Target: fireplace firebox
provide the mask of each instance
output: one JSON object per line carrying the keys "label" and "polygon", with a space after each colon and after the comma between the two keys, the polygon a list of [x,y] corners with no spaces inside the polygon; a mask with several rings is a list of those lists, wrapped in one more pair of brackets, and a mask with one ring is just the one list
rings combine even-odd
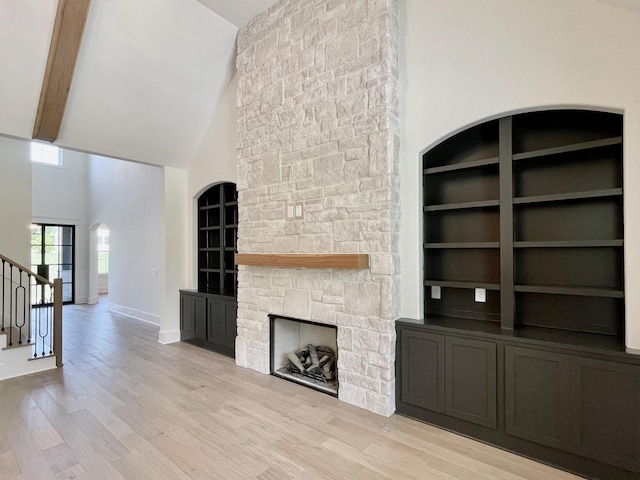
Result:
{"label": "fireplace firebox", "polygon": [[334,396],[338,396],[337,347],[337,327],[304,320],[270,314],[270,371],[272,375],[303,385]]}

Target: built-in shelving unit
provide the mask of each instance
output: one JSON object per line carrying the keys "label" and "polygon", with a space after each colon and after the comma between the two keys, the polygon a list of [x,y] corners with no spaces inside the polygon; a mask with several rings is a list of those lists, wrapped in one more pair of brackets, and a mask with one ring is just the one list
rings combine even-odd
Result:
{"label": "built-in shelving unit", "polygon": [[[457,134],[426,153],[423,158],[424,198],[425,315],[443,315],[498,322],[504,330],[528,325],[562,329],[568,327],[581,331],[622,336],[624,331],[622,141],[622,121],[619,115],[600,112],[566,110],[528,113],[491,121]],[[556,321],[558,313],[583,316],[581,321]],[[475,302],[474,289],[488,289],[486,302]],[[591,310],[576,307],[587,300]],[[433,295],[432,287],[442,288]]]}
{"label": "built-in shelving unit", "polygon": [[237,272],[234,259],[237,243],[238,208],[236,186],[232,182],[213,185],[198,198],[198,224],[197,228],[198,242],[198,290],[180,290],[180,299],[181,340],[233,357],[235,353],[235,342],[237,326]]}
{"label": "built-in shelving unit", "polygon": [[236,297],[237,274],[234,258],[237,240],[237,194],[235,184],[231,183],[216,184],[200,196],[198,203],[198,292],[207,293]]}
{"label": "built-in shelving unit", "polygon": [[424,190],[424,320],[401,319],[397,322],[396,389],[397,412],[568,470],[588,478],[631,480],[640,479],[640,356],[624,352],[624,265],[622,116],[605,112],[565,110],[527,113],[494,120],[457,134],[423,154]]}

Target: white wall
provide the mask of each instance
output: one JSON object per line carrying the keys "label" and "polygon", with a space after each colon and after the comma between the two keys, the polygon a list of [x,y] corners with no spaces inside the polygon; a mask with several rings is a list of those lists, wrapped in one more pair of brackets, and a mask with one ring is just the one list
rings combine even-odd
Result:
{"label": "white wall", "polygon": [[406,0],[402,82],[404,119],[402,182],[402,253],[403,317],[422,318],[422,265],[415,260],[421,258],[421,167],[420,152],[454,132],[485,120],[524,110],[567,106],[590,107],[624,113],[625,229],[625,259],[627,347],[640,349],[640,260],[640,216],[632,214],[640,209],[640,190],[634,187],[640,176],[640,14],[591,0],[455,0]]}
{"label": "white wall", "polygon": [[87,303],[89,284],[89,227],[87,223],[88,206],[87,177],[88,155],[78,152],[61,150],[62,166],[56,166],[34,163],[32,167],[32,218],[34,222],[70,225],[75,225],[75,303]]}
{"label": "white wall", "polygon": [[30,228],[32,212],[31,175],[30,147],[28,142],[8,138],[0,136],[0,253],[21,264],[28,267],[30,263]]}
{"label": "white wall", "polygon": [[88,178],[90,192],[89,225],[105,224],[109,226],[110,236],[109,308],[159,325],[164,299],[164,243],[165,227],[163,217],[163,194],[164,188],[162,168],[90,155]]}
{"label": "white wall", "polygon": [[179,290],[187,287],[187,273],[189,265],[187,247],[188,239],[190,235],[187,226],[187,214],[189,202],[187,195],[186,178],[188,173],[183,169],[164,167],[163,172],[164,190],[163,194],[164,202],[163,206],[164,230],[164,242],[163,301],[160,322],[159,342],[164,343],[170,343],[180,341],[180,309]]}
{"label": "white wall", "polygon": [[196,233],[197,225],[197,199],[203,191],[213,184],[223,182],[230,182],[237,183],[237,166],[236,133],[237,110],[236,99],[238,82],[237,75],[234,75],[227,87],[220,103],[216,109],[215,114],[197,151],[187,170],[187,195],[190,200],[187,207],[191,213],[187,217],[187,231],[191,233],[187,245],[187,256],[190,260],[187,273],[189,281],[188,288],[197,288],[197,282],[197,237]]}

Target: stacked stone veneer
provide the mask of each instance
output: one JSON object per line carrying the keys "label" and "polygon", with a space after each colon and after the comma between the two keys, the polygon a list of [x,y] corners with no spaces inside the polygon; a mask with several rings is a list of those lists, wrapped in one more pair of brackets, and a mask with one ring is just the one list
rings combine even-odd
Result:
{"label": "stacked stone veneer", "polygon": [[[239,211],[238,252],[247,253],[370,253],[370,269],[362,270],[299,269],[240,266],[238,288],[238,335],[236,341],[236,364],[269,373],[269,312],[338,326],[339,372],[339,399],[387,416],[395,410],[394,394],[395,320],[399,315],[399,230],[398,13],[397,0],[283,0],[253,20],[238,36],[238,171]],[[304,202],[304,219],[286,219],[286,205]]]}

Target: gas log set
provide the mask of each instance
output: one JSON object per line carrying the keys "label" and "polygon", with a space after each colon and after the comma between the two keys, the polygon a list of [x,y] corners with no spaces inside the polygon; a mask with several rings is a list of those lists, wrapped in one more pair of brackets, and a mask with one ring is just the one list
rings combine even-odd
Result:
{"label": "gas log set", "polygon": [[316,346],[309,344],[306,348],[293,352],[287,354],[288,363],[277,372],[288,374],[297,377],[303,377],[311,380],[315,383],[328,384],[333,383],[337,383],[336,366],[336,356],[334,351],[330,347],[322,346]]}

